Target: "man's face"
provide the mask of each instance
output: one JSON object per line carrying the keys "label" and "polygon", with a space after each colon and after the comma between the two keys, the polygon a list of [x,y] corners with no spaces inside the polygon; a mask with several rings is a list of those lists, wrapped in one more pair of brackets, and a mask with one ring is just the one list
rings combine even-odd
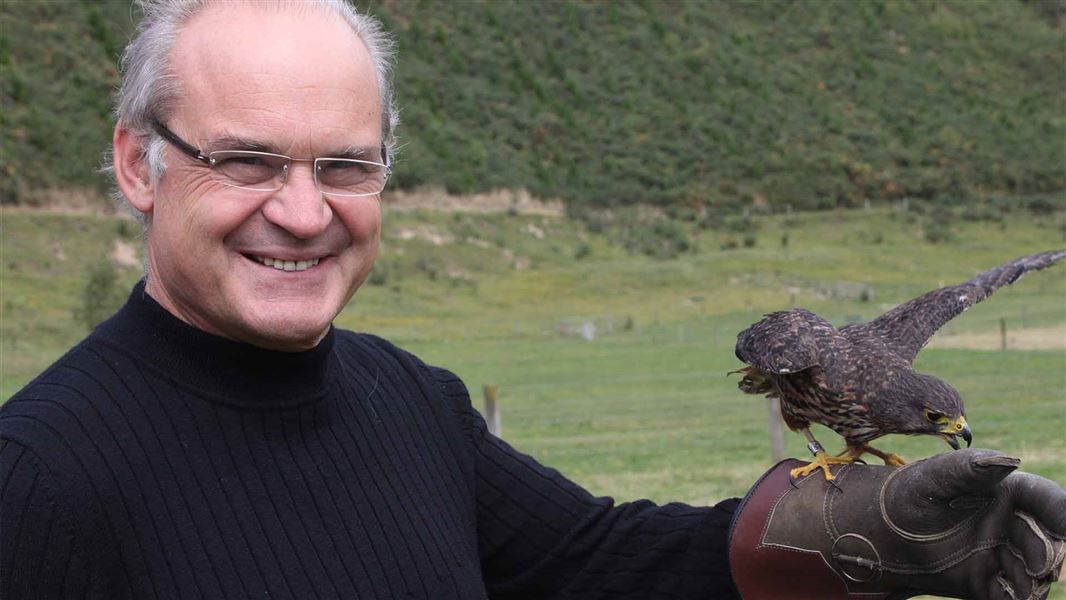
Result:
{"label": "man's face", "polygon": [[[254,192],[221,185],[211,169],[168,146],[166,157],[167,171],[156,185],[148,235],[150,270],[148,293],[170,311],[197,328],[233,339],[279,350],[300,350],[315,346],[328,329],[330,323],[367,277],[377,253],[381,218],[379,197],[323,197],[314,184],[311,162],[293,162],[284,188],[274,192]],[[376,79],[366,48],[342,20],[319,11],[258,10],[244,3],[211,7],[193,18],[175,42],[171,55],[181,90],[179,105],[164,125],[205,153],[217,150],[256,149],[303,159],[342,155],[349,147],[378,148],[381,143],[381,109]],[[314,264],[302,270],[286,271],[263,263],[269,259]]]}

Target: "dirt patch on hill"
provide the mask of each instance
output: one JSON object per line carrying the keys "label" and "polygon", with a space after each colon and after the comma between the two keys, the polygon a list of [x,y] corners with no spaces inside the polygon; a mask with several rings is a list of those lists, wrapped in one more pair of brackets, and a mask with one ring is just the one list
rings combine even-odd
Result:
{"label": "dirt patch on hill", "polygon": [[69,188],[46,188],[32,191],[20,204],[3,204],[3,211],[43,212],[67,214],[102,214],[109,215],[122,213],[118,206],[106,195],[91,187],[71,187]]}
{"label": "dirt patch on hill", "polygon": [[[1008,330],[1007,335],[1007,350],[1061,350],[1066,349],[1066,323],[1057,325],[1045,327]],[[933,338],[928,347],[936,348],[949,348],[997,351],[1002,349],[1002,341],[1000,331],[987,331],[985,332],[971,332],[946,335],[939,335]]]}
{"label": "dirt patch on hill", "polygon": [[478,194],[452,195],[439,188],[421,188],[409,191],[399,190],[385,192],[382,197],[383,205],[387,210],[397,211],[430,210],[454,212],[485,213],[506,213],[560,217],[565,214],[564,202],[557,200],[547,201],[534,198],[527,190],[499,190]]}
{"label": "dirt patch on hill", "polygon": [[[386,210],[401,211],[426,210],[450,212],[485,213],[506,213],[558,217],[565,216],[565,206],[561,200],[543,200],[535,198],[526,190],[498,190],[477,194],[451,195],[441,188],[428,187],[414,190],[388,190],[382,196],[382,202]],[[38,190],[22,204],[3,204],[3,210],[79,214],[125,215],[126,211],[100,192],[90,188],[56,188]]]}
{"label": "dirt patch on hill", "polygon": [[141,264],[138,247],[131,243],[121,239],[114,239],[111,255],[111,260],[116,264],[122,267],[130,268],[139,267]]}

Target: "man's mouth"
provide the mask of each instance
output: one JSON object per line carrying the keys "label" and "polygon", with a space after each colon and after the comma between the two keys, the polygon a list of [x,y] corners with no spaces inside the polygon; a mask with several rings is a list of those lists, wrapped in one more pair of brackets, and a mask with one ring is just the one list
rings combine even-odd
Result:
{"label": "man's mouth", "polygon": [[288,271],[303,271],[315,266],[319,263],[321,259],[317,258],[306,260],[293,261],[255,255],[247,255],[252,259],[266,266],[271,267],[277,270]]}

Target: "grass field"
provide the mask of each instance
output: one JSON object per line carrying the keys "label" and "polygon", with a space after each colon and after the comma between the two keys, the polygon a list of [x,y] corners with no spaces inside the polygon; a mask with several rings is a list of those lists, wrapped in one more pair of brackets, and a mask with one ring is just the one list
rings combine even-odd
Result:
{"label": "grass field", "polygon": [[[1063,246],[1063,217],[1011,214],[999,221],[958,222],[948,243],[932,244],[923,239],[922,221],[894,209],[772,216],[758,219],[753,247],[721,250],[735,233],[684,225],[696,249],[665,261],[628,253],[608,238],[562,218],[523,215],[388,212],[381,268],[338,318],[338,326],[377,333],[462,376],[480,406],[482,384],[498,385],[505,440],[577,480],[598,494],[704,503],[742,494],[770,463],[766,400],[741,394],[726,373],[740,365],[731,352],[736,333],[768,311],[798,305],[812,309],[837,324],[869,318],[928,289],[968,279],[977,272],[1022,254]],[[1029,276],[953,321],[919,357],[916,368],[949,381],[963,393],[977,445],[1023,458],[1023,467],[1066,485],[1066,269],[1061,265]],[[4,211],[0,247],[0,385],[5,399],[85,333],[74,317],[88,269],[136,240],[134,224],[114,217]],[[969,347],[974,337],[997,340],[1001,318],[1015,340],[1039,333],[1044,350],[982,350]],[[913,459],[948,449],[939,439],[890,437],[878,445]],[[122,287],[138,279],[137,266],[116,267]],[[801,435],[786,433],[788,453],[805,455]],[[599,330],[591,342],[574,333],[587,320]],[[823,428],[816,434],[829,449],[840,446],[839,438]]]}

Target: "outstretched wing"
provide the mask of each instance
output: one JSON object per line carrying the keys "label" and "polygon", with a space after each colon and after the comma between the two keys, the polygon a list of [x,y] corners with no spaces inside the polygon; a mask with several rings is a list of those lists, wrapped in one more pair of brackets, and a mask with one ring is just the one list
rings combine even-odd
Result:
{"label": "outstretched wing", "polygon": [[1001,286],[1012,284],[1028,272],[1046,268],[1066,257],[1066,249],[1024,256],[984,272],[961,284],[934,290],[898,306],[870,322],[842,327],[840,332],[850,339],[857,337],[876,337],[883,341],[889,350],[908,361],[912,361],[937,330],[956,316],[989,296]]}
{"label": "outstretched wing", "polygon": [[738,334],[735,354],[741,360],[764,371],[780,374],[793,373],[818,365],[823,366],[837,350],[838,345],[845,342],[832,325],[817,315],[804,309],[794,309],[790,311],[769,313],[761,320]]}

